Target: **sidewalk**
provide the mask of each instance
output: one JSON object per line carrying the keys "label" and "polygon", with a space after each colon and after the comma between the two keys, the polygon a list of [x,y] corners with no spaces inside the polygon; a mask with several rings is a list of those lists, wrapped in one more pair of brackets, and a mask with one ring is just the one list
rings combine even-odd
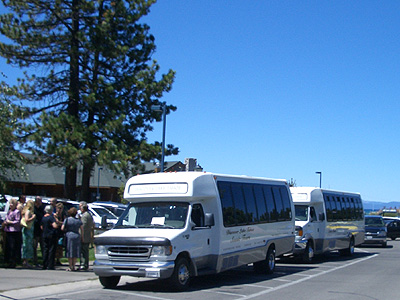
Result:
{"label": "sidewalk", "polygon": [[94,274],[92,266],[91,264],[88,271],[67,272],[68,264],[63,264],[65,265],[56,267],[56,270],[43,270],[40,268],[34,268],[30,269],[26,268],[18,267],[14,269],[8,269],[0,268],[0,274],[1,278],[0,283],[0,300],[3,293],[7,291],[19,290],[53,285],[91,280],[97,280],[98,277]]}

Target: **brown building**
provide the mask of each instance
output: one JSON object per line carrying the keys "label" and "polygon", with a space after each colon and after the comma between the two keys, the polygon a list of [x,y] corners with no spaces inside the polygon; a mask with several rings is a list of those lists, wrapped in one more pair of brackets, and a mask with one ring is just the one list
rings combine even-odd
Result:
{"label": "brown building", "polygon": [[[59,167],[50,167],[46,164],[32,163],[25,166],[26,176],[21,175],[8,178],[6,194],[17,196],[22,194],[27,195],[37,195],[51,197],[64,198],[64,188],[65,172],[63,168]],[[123,188],[128,178],[121,174],[116,174],[109,170],[108,168],[96,165],[90,180],[90,199],[75,199],[78,200],[84,200],[88,202],[92,202],[97,200],[97,194],[99,194],[99,200],[106,201],[120,202]],[[165,172],[186,171],[186,165],[179,161],[165,163]],[[159,172],[159,169],[155,163],[144,163],[144,171],[141,173],[150,173]],[[78,168],[77,185],[78,193],[81,187],[80,184],[82,180],[82,173]],[[25,154],[27,157],[32,158],[31,154]]]}

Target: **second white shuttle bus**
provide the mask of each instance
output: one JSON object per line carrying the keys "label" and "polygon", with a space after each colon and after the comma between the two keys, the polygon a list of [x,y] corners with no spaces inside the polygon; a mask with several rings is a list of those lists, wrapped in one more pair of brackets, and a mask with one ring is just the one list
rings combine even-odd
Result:
{"label": "second white shuttle bus", "polygon": [[141,175],[130,178],[126,185],[124,195],[130,204],[113,229],[95,237],[96,255],[94,270],[105,287],[111,288],[117,286],[121,275],[155,278],[169,278],[171,285],[179,290],[186,289],[191,276],[216,273],[252,263],[256,271],[271,273],[275,266],[275,257],[292,252],[294,243],[295,230],[293,204],[287,182],[283,180],[278,180],[195,172],[178,172]]}
{"label": "second white shuttle bus", "polygon": [[295,213],[296,235],[294,251],[295,256],[300,254],[304,262],[311,262],[315,254],[321,254],[328,251],[338,250],[341,255],[352,255],[354,251],[354,246],[364,243],[364,214],[362,200],[360,194],[309,187],[291,187],[292,198],[295,206]]}

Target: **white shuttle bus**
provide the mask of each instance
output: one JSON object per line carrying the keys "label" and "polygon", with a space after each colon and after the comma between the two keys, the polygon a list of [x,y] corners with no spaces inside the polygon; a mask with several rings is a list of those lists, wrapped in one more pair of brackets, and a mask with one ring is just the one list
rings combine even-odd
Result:
{"label": "white shuttle bus", "polygon": [[354,252],[354,246],[364,243],[364,214],[362,200],[360,194],[309,187],[290,187],[295,208],[296,239],[295,241],[294,254],[301,256],[304,262],[311,262],[315,254],[321,254],[330,251],[338,250],[341,255],[351,256]]}
{"label": "white shuttle bus", "polygon": [[177,290],[184,290],[188,286],[190,277],[194,276],[217,273],[244,265],[253,263],[255,271],[269,273],[274,271],[276,257],[293,251],[295,233],[294,208],[287,182],[283,180],[278,180],[195,172],[178,172],[141,175],[130,178],[125,187],[124,196],[130,203],[113,229],[95,237],[96,257],[94,270],[104,288],[112,288],[118,285],[121,275],[155,278],[169,278],[172,287]]}

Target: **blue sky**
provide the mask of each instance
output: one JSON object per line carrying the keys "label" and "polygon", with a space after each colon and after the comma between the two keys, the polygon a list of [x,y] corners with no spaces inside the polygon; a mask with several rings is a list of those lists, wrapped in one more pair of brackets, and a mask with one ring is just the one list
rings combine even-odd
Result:
{"label": "blue sky", "polygon": [[[165,73],[170,67],[177,72],[173,90],[163,98],[168,103],[176,105],[179,109],[167,116],[166,142],[180,147],[180,156],[166,158],[184,161],[185,157],[194,157],[206,171],[295,180],[298,186],[319,186],[319,176],[315,171],[322,171],[322,187],[359,192],[365,201],[399,201],[397,180],[399,167],[400,132],[398,128],[400,117],[400,1],[193,1],[163,0],[157,2],[145,19],[156,39],[157,51],[154,56]],[[159,122],[149,138],[161,140],[162,126]]]}
{"label": "blue sky", "polygon": [[[400,118],[400,1],[254,1],[159,0],[143,20],[150,25],[158,49],[153,57],[160,64],[162,74],[173,68],[177,73],[172,91],[161,100],[179,108],[167,116],[166,142],[180,147],[180,154],[166,159],[183,161],[188,157],[196,158],[205,171],[274,178],[293,179],[298,186],[319,186],[319,176],[314,172],[322,171],[322,187],[362,193],[364,201],[400,201],[397,191],[400,141],[398,126]],[[161,140],[162,122],[155,124],[153,132],[149,134],[149,141]],[[1,59],[0,70],[5,66]]]}

